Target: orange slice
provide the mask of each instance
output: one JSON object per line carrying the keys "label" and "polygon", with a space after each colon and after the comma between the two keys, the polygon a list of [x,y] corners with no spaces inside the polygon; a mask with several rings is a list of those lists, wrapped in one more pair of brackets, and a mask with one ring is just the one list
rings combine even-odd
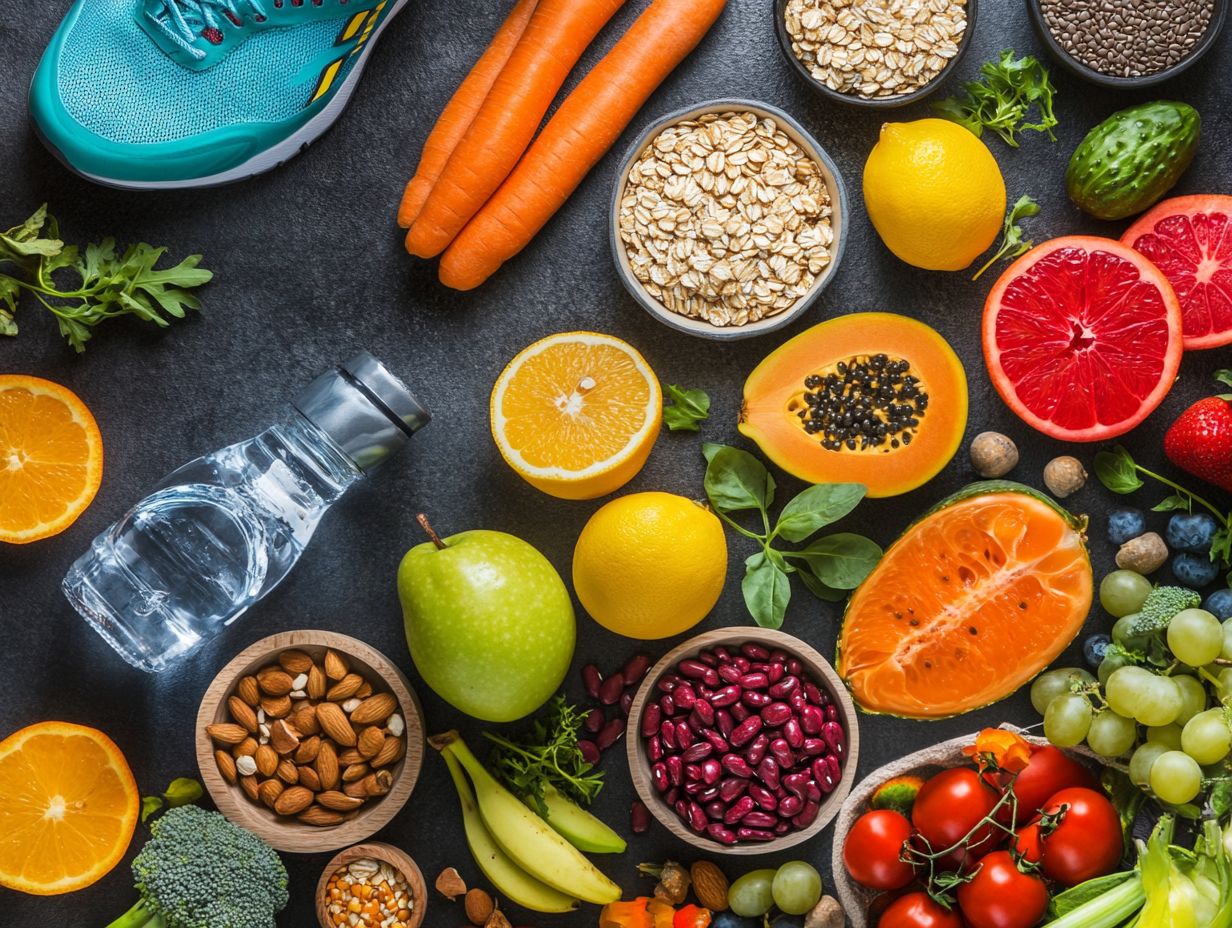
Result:
{"label": "orange slice", "polygon": [[32,376],[0,374],[0,542],[27,543],[54,535],[68,528],[91,503],[100,485],[103,465],[102,439],[97,424],[86,406],[73,392],[58,384]]}
{"label": "orange slice", "polygon": [[138,821],[140,802],[138,789],[122,752],[105,734],[91,728],[65,722],[43,722],[18,731],[0,743],[0,885],[31,894],[52,895],[76,891],[97,882],[122,860]]}
{"label": "orange slice", "polygon": [[589,499],[611,493],[630,480],[642,468],[660,431],[662,396],[658,380],[641,354],[629,344],[612,336],[588,332],[568,332],[547,337],[527,347],[508,364],[493,388],[490,409],[492,434],[505,461],[526,481],[547,494],[566,499]]}

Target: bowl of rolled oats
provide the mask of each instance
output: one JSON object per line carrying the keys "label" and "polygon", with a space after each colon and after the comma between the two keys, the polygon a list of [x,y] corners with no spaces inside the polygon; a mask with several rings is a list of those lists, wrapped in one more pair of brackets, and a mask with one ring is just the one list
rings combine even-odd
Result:
{"label": "bowl of rolled oats", "polygon": [[735,99],[713,101],[668,114],[644,130],[623,159],[613,197],[611,242],[619,276],[634,299],[656,318],[675,329],[712,339],[735,339],[761,334],[786,326],[813,303],[837,271],[846,237],[847,197],[838,169],[814,138],[786,112],[763,103]]}
{"label": "bowl of rolled oats", "polygon": [[816,91],[833,100],[873,108],[892,108],[914,102],[933,92],[954,69],[967,48],[975,26],[977,0],[776,0],[774,5],[778,40],[788,60]]}

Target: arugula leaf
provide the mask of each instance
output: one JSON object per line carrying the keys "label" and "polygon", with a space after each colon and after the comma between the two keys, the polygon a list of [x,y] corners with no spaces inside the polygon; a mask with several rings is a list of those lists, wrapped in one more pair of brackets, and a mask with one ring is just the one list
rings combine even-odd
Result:
{"label": "arugula leaf", "polygon": [[701,449],[708,463],[704,484],[706,493],[711,503],[721,512],[726,512],[756,509],[765,514],[774,497],[775,482],[767,469],[753,454],[728,446],[706,442]]}
{"label": "arugula leaf", "polygon": [[749,612],[759,626],[776,629],[781,627],[790,598],[789,576],[764,550],[751,555],[745,562],[746,573],[741,586],[744,599]]}
{"label": "arugula leaf", "polygon": [[1127,450],[1118,444],[1113,451],[1101,451],[1096,454],[1094,460],[1094,469],[1097,477],[1103,486],[1112,492],[1123,495],[1131,493],[1141,488],[1144,484],[1137,474],[1135,462]]}
{"label": "arugula leaf", "polygon": [[1023,254],[1033,246],[1033,241],[1029,240],[1023,241],[1023,231],[1017,224],[1017,219],[1032,217],[1041,212],[1038,203],[1028,195],[1022,195],[1013,205],[1009,211],[1003,224],[1003,236],[1001,246],[993,256],[973,275],[972,280],[976,280],[990,267],[1003,258],[1013,259]]}
{"label": "arugula leaf", "polygon": [[782,509],[771,537],[780,536],[792,542],[803,541],[820,529],[840,519],[854,509],[867,493],[867,489],[863,484],[851,483],[820,484],[807,488],[787,503]]}
{"label": "arugula leaf", "polygon": [[878,563],[883,553],[881,547],[872,540],[860,535],[851,533],[837,533],[815,541],[805,548],[798,551],[788,552],[788,557],[802,559],[812,574],[827,587],[837,591],[849,591],[859,586]]}
{"label": "arugula leaf", "polygon": [[[1053,129],[1058,123],[1052,107],[1055,91],[1046,68],[1032,55],[1016,59],[1013,50],[1005,50],[996,60],[985,62],[980,69],[981,80],[964,82],[962,96],[947,98],[933,105],[933,109],[941,116],[961,124],[980,137],[985,128],[993,130],[1008,146],[1018,147],[1017,133],[1027,130],[1045,133],[1051,141],[1057,141]],[[1037,122],[1027,121],[1029,112],[1034,105],[1038,115]]]}
{"label": "arugula leaf", "polygon": [[669,383],[664,389],[673,403],[663,408],[663,420],[670,431],[699,431],[699,423],[708,418],[711,399],[705,392],[699,389],[688,389]]}

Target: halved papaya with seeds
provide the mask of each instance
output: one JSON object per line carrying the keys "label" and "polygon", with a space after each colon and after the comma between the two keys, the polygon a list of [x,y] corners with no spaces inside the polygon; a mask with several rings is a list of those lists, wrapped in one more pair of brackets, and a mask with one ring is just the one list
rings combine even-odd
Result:
{"label": "halved papaya with seeds", "polygon": [[870,312],[851,314],[823,322],[792,338],[765,358],[746,380],[738,430],[757,443],[763,452],[782,469],[810,483],[855,482],[867,485],[869,497],[893,496],[912,490],[931,479],[948,463],[960,445],[967,420],[968,399],[966,378],[961,361],[940,334],[922,322],[894,313]]}
{"label": "halved papaya with seeds", "polygon": [[1009,695],[1055,659],[1080,631],[1091,607],[1094,583],[1084,537],[1085,520],[1071,515],[1047,497],[1027,487],[1006,481],[987,481],[971,485],[938,505],[899,537],[852,596],[846,610],[838,643],[837,668],[860,707],[869,712],[924,719],[945,718],[985,706]]}

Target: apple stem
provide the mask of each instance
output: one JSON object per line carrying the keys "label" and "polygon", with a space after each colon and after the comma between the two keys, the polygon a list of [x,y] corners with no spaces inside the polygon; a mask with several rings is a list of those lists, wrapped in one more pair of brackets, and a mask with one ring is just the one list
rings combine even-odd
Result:
{"label": "apple stem", "polygon": [[434,529],[424,513],[417,513],[416,520],[422,529],[427,535],[436,548],[442,550],[447,547]]}

